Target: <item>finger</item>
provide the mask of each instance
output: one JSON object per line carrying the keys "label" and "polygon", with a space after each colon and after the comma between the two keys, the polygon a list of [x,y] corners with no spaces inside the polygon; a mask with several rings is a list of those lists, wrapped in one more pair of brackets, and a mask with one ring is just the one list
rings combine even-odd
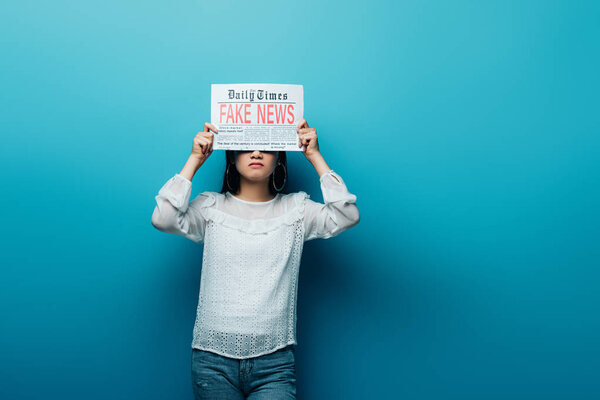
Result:
{"label": "finger", "polygon": [[201,132],[200,138],[201,137],[210,140],[212,140],[214,136],[214,133],[212,132]]}
{"label": "finger", "polygon": [[200,144],[209,143],[209,139],[203,136],[198,136],[198,137],[194,139],[196,143]]}
{"label": "finger", "polygon": [[300,130],[302,131],[298,133],[299,138],[300,137],[309,136],[316,136],[316,132],[311,130]]}
{"label": "finger", "polygon": [[312,132],[307,132],[309,133],[300,134],[299,136],[299,140],[310,139],[317,139],[317,137],[316,133]]}
{"label": "finger", "polygon": [[305,126],[308,127],[308,125],[305,119],[303,119],[298,123],[297,128],[297,130],[299,130]]}
{"label": "finger", "polygon": [[194,140],[194,146],[196,146],[201,147],[202,143],[202,141],[201,137],[196,137]]}
{"label": "finger", "polygon": [[316,129],[314,128],[301,128],[303,129],[299,129],[299,133],[303,133],[316,132]]}
{"label": "finger", "polygon": [[304,143],[303,141],[306,135],[307,134],[304,134],[300,133],[298,137],[299,144],[299,148],[300,146],[301,148]]}
{"label": "finger", "polygon": [[302,148],[304,145],[303,141],[301,140],[300,139],[298,146],[298,147]]}
{"label": "finger", "polygon": [[198,144],[200,147],[203,153],[205,154],[208,148],[208,141],[202,138],[198,140]]}
{"label": "finger", "polygon": [[218,129],[212,124],[208,122],[205,122],[203,132],[209,132],[211,129],[214,132],[218,132]]}
{"label": "finger", "polygon": [[213,132],[218,133],[218,129],[215,125],[211,123],[207,123],[209,128],[213,131]]}

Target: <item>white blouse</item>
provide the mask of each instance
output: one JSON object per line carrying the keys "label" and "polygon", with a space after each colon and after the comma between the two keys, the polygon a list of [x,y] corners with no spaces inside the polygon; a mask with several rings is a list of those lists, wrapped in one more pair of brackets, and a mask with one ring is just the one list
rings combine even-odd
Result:
{"label": "white blouse", "polygon": [[239,359],[255,357],[273,352],[290,344],[296,344],[296,304],[299,267],[304,242],[318,238],[330,238],[357,224],[360,218],[355,196],[348,191],[344,182],[332,169],[320,177],[321,188],[325,204],[312,201],[304,191],[287,194],[278,193],[271,201],[251,202],[240,199],[229,193],[203,192],[190,202],[191,181],[178,174],[167,181],[155,198],[157,203],[152,216],[152,224],[161,231],[181,235],[198,243],[204,242],[204,248],[198,306],[193,334],[192,347]]}

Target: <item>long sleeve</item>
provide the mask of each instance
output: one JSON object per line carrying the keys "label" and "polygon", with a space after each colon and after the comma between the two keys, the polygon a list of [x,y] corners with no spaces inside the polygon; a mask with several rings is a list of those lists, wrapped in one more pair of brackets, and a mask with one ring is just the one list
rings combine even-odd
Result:
{"label": "long sleeve", "polygon": [[349,192],[342,178],[331,169],[320,177],[321,188],[325,204],[319,203],[311,200],[307,198],[304,211],[304,225],[305,231],[304,240],[306,241],[318,238],[326,239],[335,236],[357,224],[360,220],[360,216],[359,211],[356,205],[356,196]]}
{"label": "long sleeve", "polygon": [[165,183],[155,198],[157,203],[152,216],[152,225],[159,230],[167,233],[171,233],[183,236],[193,241],[198,243],[204,240],[204,233],[206,224],[206,220],[202,214],[201,207],[209,202],[210,197],[206,192],[202,193],[190,202],[191,189],[192,183],[187,179],[179,174],[176,174]]}

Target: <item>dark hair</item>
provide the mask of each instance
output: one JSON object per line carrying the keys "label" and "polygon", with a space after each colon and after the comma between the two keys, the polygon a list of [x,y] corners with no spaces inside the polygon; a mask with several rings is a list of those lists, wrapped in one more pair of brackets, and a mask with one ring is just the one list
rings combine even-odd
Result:
{"label": "dark hair", "polygon": [[[226,162],[221,193],[231,192],[233,194],[238,194],[240,189],[240,175],[235,165],[236,161],[235,150],[225,150]],[[282,167],[276,166],[274,171],[269,178],[269,192],[273,195],[284,192],[285,186],[278,192],[275,187],[280,188],[287,183],[287,159],[285,151],[278,151],[278,164],[282,164]],[[229,171],[226,169],[229,165]]]}

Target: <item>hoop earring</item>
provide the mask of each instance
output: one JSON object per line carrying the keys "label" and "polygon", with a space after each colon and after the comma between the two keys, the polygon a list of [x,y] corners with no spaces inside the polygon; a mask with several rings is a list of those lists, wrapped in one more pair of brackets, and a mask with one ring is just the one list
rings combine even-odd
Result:
{"label": "hoop earring", "polygon": [[274,189],[278,192],[280,192],[283,188],[284,187],[287,180],[287,170],[285,166],[279,162],[277,163],[276,170],[277,168],[278,167],[282,167],[284,171],[284,177],[282,186],[279,188],[278,189],[275,185],[275,171],[272,175],[272,184]]}
{"label": "hoop earring", "polygon": [[226,182],[227,186],[231,192],[232,190],[233,192],[233,188],[230,184],[229,179],[229,169],[231,164],[229,163],[227,164],[226,173]]}

